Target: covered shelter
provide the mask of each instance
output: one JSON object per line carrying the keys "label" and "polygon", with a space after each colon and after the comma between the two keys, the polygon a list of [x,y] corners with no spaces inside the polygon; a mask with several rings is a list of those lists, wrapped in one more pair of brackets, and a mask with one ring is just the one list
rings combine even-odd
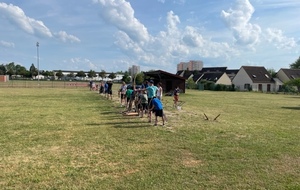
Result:
{"label": "covered shelter", "polygon": [[181,93],[185,93],[185,78],[181,77],[181,76],[166,72],[166,71],[159,70],[155,70],[155,71],[144,72],[145,79],[148,80],[153,80],[155,85],[157,85],[158,81],[162,83],[162,87],[164,91],[164,93],[167,93],[173,91],[178,86],[181,91]]}

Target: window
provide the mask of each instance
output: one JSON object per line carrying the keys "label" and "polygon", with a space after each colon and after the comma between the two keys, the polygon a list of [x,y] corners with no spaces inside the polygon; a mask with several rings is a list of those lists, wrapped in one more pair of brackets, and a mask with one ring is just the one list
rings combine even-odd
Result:
{"label": "window", "polygon": [[269,77],[266,73],[265,76],[265,77],[269,79]]}
{"label": "window", "polygon": [[249,90],[251,86],[249,85],[251,84],[244,84],[244,88],[245,90]]}
{"label": "window", "polygon": [[256,75],[252,75],[253,78],[256,78]]}

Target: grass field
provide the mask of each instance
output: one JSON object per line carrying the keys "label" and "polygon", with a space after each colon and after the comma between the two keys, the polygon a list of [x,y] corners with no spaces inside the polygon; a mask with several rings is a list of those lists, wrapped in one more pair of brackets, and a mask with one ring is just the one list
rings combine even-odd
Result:
{"label": "grass field", "polygon": [[[100,95],[86,87],[77,89],[51,88],[0,88],[0,189],[162,189],[296,189],[300,189],[300,96],[257,93],[198,91],[187,90],[185,94],[180,94],[180,99],[186,102],[180,111],[172,108],[172,97],[164,97],[165,109],[168,117],[168,121],[165,127],[159,126],[155,127],[144,118],[125,116],[121,115],[122,108],[117,97],[109,101]],[[219,114],[221,115],[214,122],[213,119]],[[209,120],[205,120],[204,113],[208,116]]]}

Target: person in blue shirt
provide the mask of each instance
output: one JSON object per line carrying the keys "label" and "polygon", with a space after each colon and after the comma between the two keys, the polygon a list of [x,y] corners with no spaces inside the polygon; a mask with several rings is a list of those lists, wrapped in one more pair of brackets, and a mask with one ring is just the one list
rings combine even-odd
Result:
{"label": "person in blue shirt", "polygon": [[162,118],[163,126],[165,123],[166,117],[163,111],[163,105],[162,103],[158,98],[154,97],[151,101],[150,106],[151,106],[149,110],[151,113],[151,110],[154,114],[155,112],[155,124],[153,125],[157,126],[158,119],[156,118],[160,117]]}
{"label": "person in blue shirt", "polygon": [[141,87],[143,89],[147,88],[149,85],[148,86],[148,82],[149,81],[145,80]]}
{"label": "person in blue shirt", "polygon": [[108,97],[108,83],[106,81],[104,85],[104,89],[105,97],[109,98]]}
{"label": "person in blue shirt", "polygon": [[[155,86],[154,85],[154,81],[152,80],[149,81],[149,85],[145,90],[147,91],[148,101],[148,108],[152,107],[150,105],[153,98],[156,97],[157,89],[159,89]],[[152,115],[151,111],[148,112],[149,121],[151,124]]]}

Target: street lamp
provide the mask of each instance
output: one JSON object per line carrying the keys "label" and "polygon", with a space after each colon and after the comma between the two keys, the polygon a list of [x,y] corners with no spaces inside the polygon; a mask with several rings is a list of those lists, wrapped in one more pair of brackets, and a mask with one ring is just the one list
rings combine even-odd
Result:
{"label": "street lamp", "polygon": [[38,74],[38,85],[39,83],[39,42],[36,43],[37,49],[37,60]]}

